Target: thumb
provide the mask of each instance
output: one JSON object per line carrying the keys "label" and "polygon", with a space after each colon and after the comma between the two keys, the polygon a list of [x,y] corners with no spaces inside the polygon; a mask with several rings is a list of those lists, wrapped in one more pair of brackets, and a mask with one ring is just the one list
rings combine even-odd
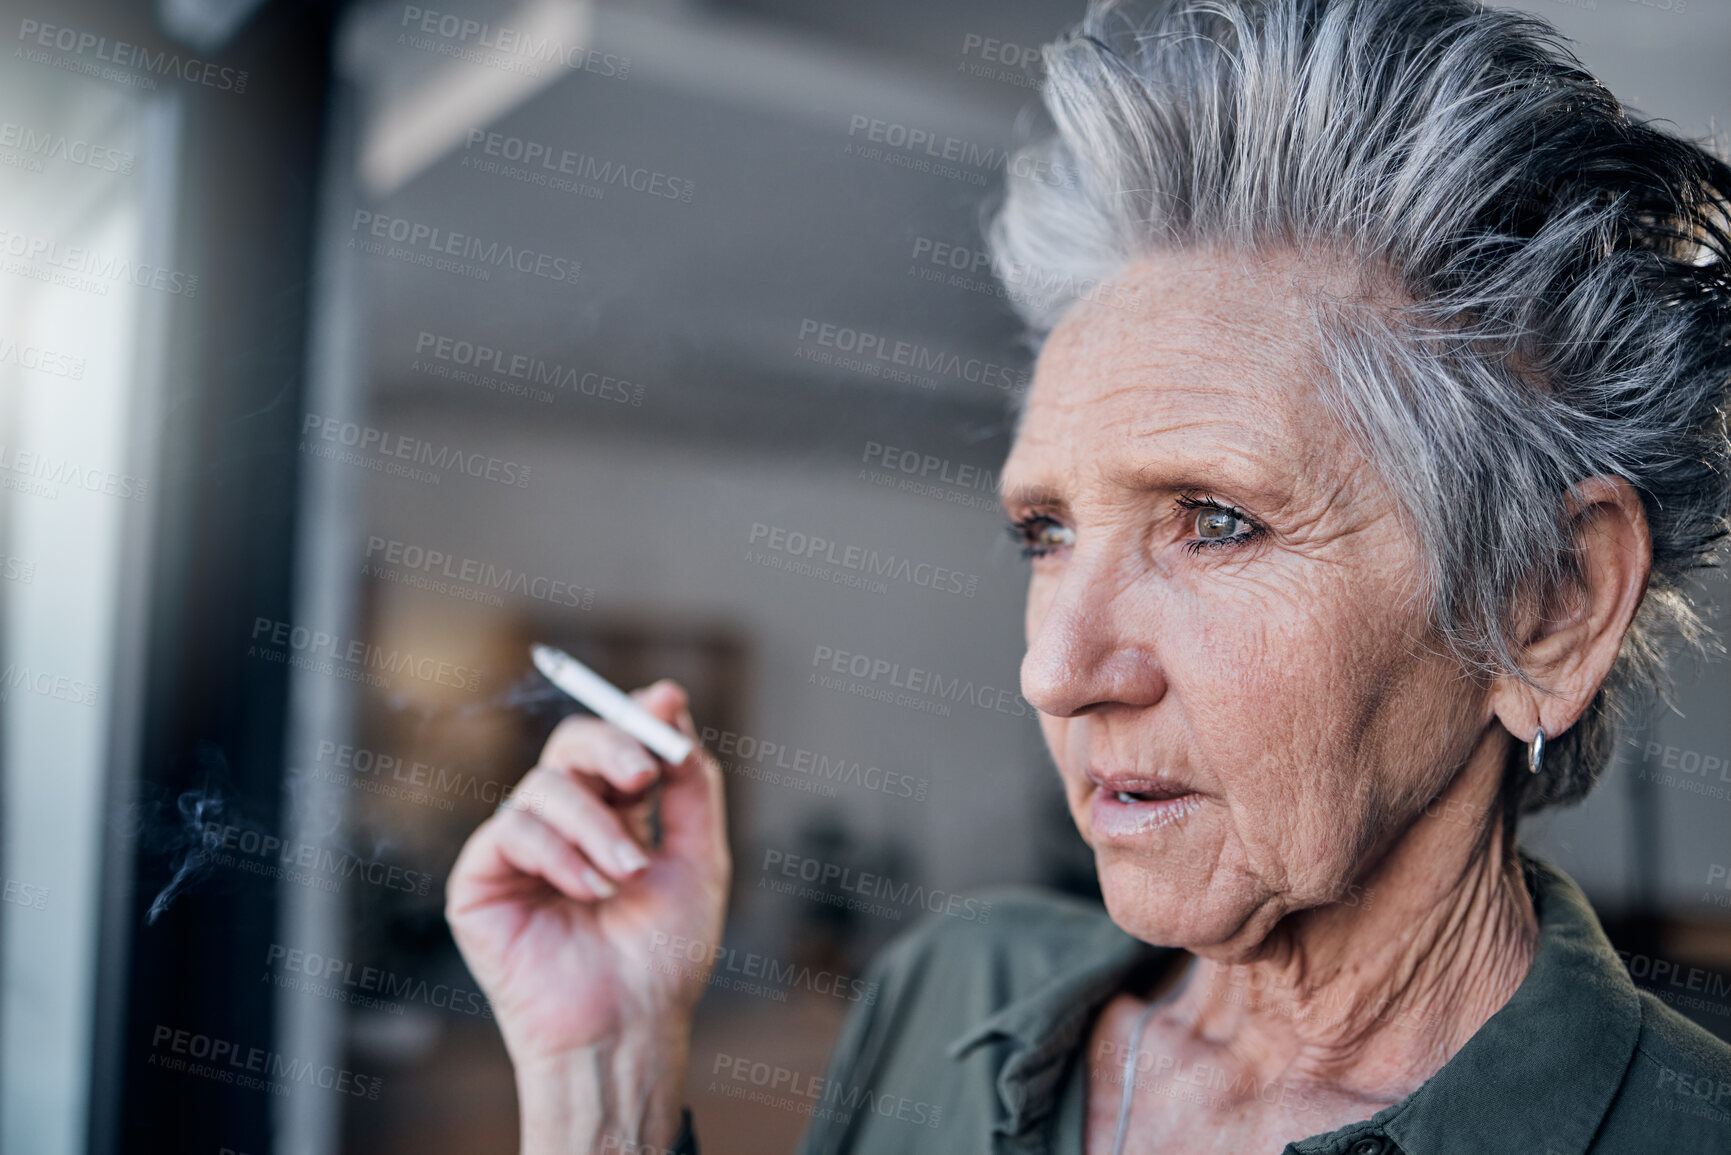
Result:
{"label": "thumb", "polygon": [[688,707],[688,695],[682,686],[670,679],[663,679],[632,693],[635,701],[656,718],[673,726],[693,742],[691,753],[679,765],[670,764],[662,779],[660,806],[664,850],[695,865],[708,867],[725,848],[725,806],[721,771],[715,757],[703,747]]}

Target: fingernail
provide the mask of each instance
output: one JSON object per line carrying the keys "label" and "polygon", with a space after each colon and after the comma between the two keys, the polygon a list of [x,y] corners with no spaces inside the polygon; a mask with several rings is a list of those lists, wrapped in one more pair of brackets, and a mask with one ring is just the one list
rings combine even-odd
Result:
{"label": "fingernail", "polygon": [[635,844],[628,842],[622,842],[615,845],[615,857],[620,869],[628,873],[633,873],[642,869],[648,865],[648,861],[642,852]]}
{"label": "fingernail", "polygon": [[589,887],[603,897],[610,897],[616,893],[616,888],[610,881],[593,869],[585,867],[582,873],[583,880]]}
{"label": "fingernail", "polygon": [[623,755],[620,762],[620,767],[628,778],[640,778],[655,771],[656,763],[649,755],[640,750],[632,750]]}

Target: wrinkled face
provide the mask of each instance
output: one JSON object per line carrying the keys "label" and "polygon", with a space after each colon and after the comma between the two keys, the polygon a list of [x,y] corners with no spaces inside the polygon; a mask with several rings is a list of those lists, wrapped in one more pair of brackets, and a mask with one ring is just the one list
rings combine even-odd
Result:
{"label": "wrinkled face", "polygon": [[1036,708],[1080,832],[1093,848],[1110,914],[1140,938],[1228,958],[1251,950],[1286,913],[1341,900],[1464,763],[1491,716],[1486,695],[1424,628],[1419,545],[1383,482],[1321,403],[1315,324],[1292,278],[1320,278],[1295,260],[1193,252],[1150,259],[1120,277],[1144,302],[1134,313],[1094,303],[1074,308],[1050,335],[1036,368],[1023,418],[1001,478],[1006,507],[1031,558],[1022,692]]}

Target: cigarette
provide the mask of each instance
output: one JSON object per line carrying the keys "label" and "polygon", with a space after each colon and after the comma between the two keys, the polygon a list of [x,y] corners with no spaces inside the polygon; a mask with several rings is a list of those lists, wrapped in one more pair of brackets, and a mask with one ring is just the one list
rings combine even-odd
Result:
{"label": "cigarette", "polygon": [[537,643],[531,649],[533,664],[553,685],[590,709],[601,718],[618,726],[642,743],[670,765],[682,764],[691,752],[694,744],[687,737],[641,708],[626,694],[576,659],[556,648]]}

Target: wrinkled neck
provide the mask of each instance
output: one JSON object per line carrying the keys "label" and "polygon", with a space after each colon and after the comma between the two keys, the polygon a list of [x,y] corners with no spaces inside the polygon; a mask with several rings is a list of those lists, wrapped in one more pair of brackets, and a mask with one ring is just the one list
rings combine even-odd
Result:
{"label": "wrinkled neck", "polygon": [[1538,939],[1538,920],[1505,824],[1490,814],[1469,843],[1439,823],[1415,826],[1367,879],[1371,900],[1298,912],[1281,921],[1250,962],[1225,963],[1203,958],[1166,1015],[1193,1035],[1226,1049],[1262,1078],[1321,1083],[1371,1098],[1398,1101],[1434,1073],[1514,994],[1530,967]]}

